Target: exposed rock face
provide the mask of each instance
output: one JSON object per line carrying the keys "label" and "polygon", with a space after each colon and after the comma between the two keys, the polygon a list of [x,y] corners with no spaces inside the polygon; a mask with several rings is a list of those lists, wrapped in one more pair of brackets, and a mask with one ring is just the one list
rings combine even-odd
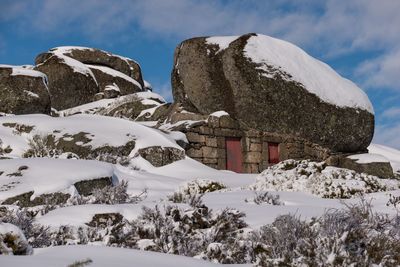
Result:
{"label": "exposed rock face", "polygon": [[67,63],[64,58],[55,55],[47,59],[43,64],[37,65],[35,69],[45,73],[49,79],[49,88],[51,96],[51,103],[53,108],[60,109],[76,106],[92,101],[95,94],[99,92],[98,86],[94,75],[90,72],[81,72],[75,71],[74,67]]}
{"label": "exposed rock face", "polygon": [[21,114],[39,113],[50,114],[50,96],[47,87],[47,80],[46,75],[38,71],[34,71],[30,69],[17,66],[0,65],[0,113]]}
{"label": "exposed rock face", "polygon": [[184,151],[176,148],[168,147],[152,146],[154,147],[149,147],[141,149],[139,149],[138,153],[145,159],[150,162],[153,166],[158,167],[160,167],[174,162],[180,160],[184,159],[185,155]]}
{"label": "exposed rock face", "polygon": [[[49,88],[53,107],[59,110],[69,108],[91,102],[97,99],[107,97],[115,97],[132,93],[142,91],[144,87],[140,66],[132,60],[125,58],[103,51],[96,49],[81,47],[59,47],[38,55],[35,61],[36,69],[46,74],[49,80]],[[110,86],[114,89],[109,91]]]}
{"label": "exposed rock face", "polygon": [[330,165],[348,169],[353,170],[359,173],[364,173],[382,178],[386,178],[387,179],[395,177],[393,170],[389,162],[358,162],[357,160],[349,158],[348,155],[335,155],[328,158],[326,162]]}
{"label": "exposed rock face", "polygon": [[[71,196],[66,193],[57,192],[48,194],[43,194],[38,196],[31,200],[31,198],[34,192],[30,191],[16,196],[11,197],[5,200],[0,204],[5,205],[10,205],[15,204],[21,207],[31,207],[41,205],[57,205],[65,203]],[[90,180],[85,180],[77,182],[74,185],[78,193],[83,196],[87,196],[92,194],[96,189],[101,189],[107,186],[112,186],[112,177],[104,177]]]}
{"label": "exposed rock face", "polygon": [[31,199],[32,194],[35,192],[31,191],[26,193],[25,193],[12,197],[9,198],[5,200],[0,204],[5,205],[13,205],[13,204],[17,205],[21,207],[31,207],[41,205],[56,205],[64,203],[70,198],[70,195],[68,194],[58,192],[49,194],[44,194],[37,197],[32,200]]}
{"label": "exposed rock face", "polygon": [[[216,41],[203,37],[186,40],[176,48],[172,76],[172,83],[174,100],[179,103],[187,110],[195,113],[206,114],[221,110],[228,112],[234,119],[238,120],[242,129],[255,129],[260,131],[281,133],[299,137],[335,151],[347,152],[360,151],[365,151],[372,138],[374,130],[374,117],[371,104],[365,94],[357,87],[349,81],[342,78],[326,65],[312,58],[299,48],[285,42],[264,36],[249,34],[239,37],[228,37]],[[282,46],[280,56],[285,57],[299,63],[297,70],[301,74],[303,68],[305,73],[309,75],[316,71],[315,76],[305,77],[322,86],[314,88],[299,78],[296,72],[290,72],[285,64],[280,65],[263,58],[261,62],[255,57],[249,57],[250,51],[254,53],[265,47],[265,39]],[[330,82],[323,80],[318,76],[326,77]],[[261,43],[258,49],[257,42]],[[337,84],[337,89],[332,86]],[[304,59],[306,64],[302,65]]]}
{"label": "exposed rock face", "polygon": [[95,214],[92,219],[87,225],[94,227],[97,227],[104,228],[110,225],[115,225],[118,223],[122,222],[123,218],[124,219],[122,215],[118,213],[103,213],[101,214]]}

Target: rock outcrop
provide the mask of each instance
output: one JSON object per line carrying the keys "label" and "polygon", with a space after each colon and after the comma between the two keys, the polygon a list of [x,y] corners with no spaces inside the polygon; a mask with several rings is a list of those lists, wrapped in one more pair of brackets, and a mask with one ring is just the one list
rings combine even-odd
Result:
{"label": "rock outcrop", "polygon": [[364,173],[382,178],[386,178],[387,179],[395,177],[393,170],[389,161],[384,157],[380,155],[376,154],[357,154],[353,155],[333,155],[325,161],[330,165],[348,169],[353,170],[359,173]]}
{"label": "rock outcrop", "polygon": [[58,47],[37,56],[35,62],[35,69],[47,74],[49,81],[49,88],[51,96],[52,106],[59,110],[73,107],[88,103],[100,98],[110,98],[142,91],[144,87],[141,71],[139,64],[130,59],[122,57],[97,49],[82,47]]}
{"label": "rock outcrop", "polygon": [[32,70],[29,66],[16,66],[0,65],[0,113],[19,114],[26,114],[39,113],[50,114],[51,105],[50,104],[50,97],[47,85],[47,78],[45,74],[41,72]]}
{"label": "rock outcrop", "polygon": [[172,83],[174,100],[182,105],[187,111],[206,115],[219,110],[224,110],[240,123],[241,129],[255,129],[260,131],[285,134],[305,139],[334,151],[345,152],[365,151],[372,138],[374,130],[374,118],[372,106],[366,94],[353,83],[341,77],[327,65],[313,58],[297,47],[289,43],[266,36],[250,34],[237,37],[203,37],[190,39],[183,42],[176,48],[172,76]]}

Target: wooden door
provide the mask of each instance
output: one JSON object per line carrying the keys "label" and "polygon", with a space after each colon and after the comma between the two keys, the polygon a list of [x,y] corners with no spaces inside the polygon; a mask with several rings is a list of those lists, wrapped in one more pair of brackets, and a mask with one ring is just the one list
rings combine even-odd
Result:
{"label": "wooden door", "polygon": [[243,172],[242,171],[242,150],[241,145],[240,138],[227,137],[225,140],[226,140],[226,157],[227,155],[226,162],[226,169],[229,170],[239,173]]}
{"label": "wooden door", "polygon": [[270,164],[274,164],[279,163],[279,144],[277,143],[272,143],[268,142],[268,161]]}

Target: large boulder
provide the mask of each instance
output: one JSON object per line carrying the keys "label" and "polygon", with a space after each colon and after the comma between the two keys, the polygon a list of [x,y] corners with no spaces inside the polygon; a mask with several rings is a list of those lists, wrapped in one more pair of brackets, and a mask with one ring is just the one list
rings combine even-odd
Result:
{"label": "large boulder", "polygon": [[306,139],[335,151],[348,152],[365,151],[372,138],[374,130],[374,118],[372,106],[366,94],[352,82],[343,78],[327,65],[310,56],[298,47],[284,41],[262,35],[248,34],[238,37],[203,37],[190,39],[181,43],[175,50],[172,84],[174,100],[182,105],[187,111],[203,114],[208,114],[221,110],[228,112],[234,119],[238,120],[242,128],[287,134]]}
{"label": "large boulder", "polygon": [[56,47],[47,52],[38,55],[35,61],[36,69],[46,74],[49,80],[49,89],[51,94],[52,106],[57,109],[65,109],[91,102],[99,98],[115,97],[119,95],[124,95],[142,91],[144,87],[144,84],[139,64],[132,60],[97,49],[82,47]]}
{"label": "large boulder", "polygon": [[41,113],[50,114],[50,97],[47,85],[47,78],[45,74],[41,72],[32,70],[29,66],[18,66],[0,65],[0,113],[19,114]]}

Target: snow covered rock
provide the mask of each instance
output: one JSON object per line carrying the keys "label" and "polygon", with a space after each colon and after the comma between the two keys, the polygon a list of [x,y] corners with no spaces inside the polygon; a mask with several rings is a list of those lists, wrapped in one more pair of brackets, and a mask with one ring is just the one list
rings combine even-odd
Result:
{"label": "snow covered rock", "polygon": [[366,94],[352,82],[342,77],[327,65],[312,57],[299,48],[290,43],[263,35],[247,34],[242,36],[220,37],[203,37],[190,39],[183,42],[176,48],[172,76],[173,97],[176,102],[181,103],[186,110],[196,113],[207,114],[222,110],[227,112],[240,122],[243,128],[247,129],[251,128],[263,131],[294,135],[324,146],[333,150],[342,152],[365,151],[373,136],[374,126],[373,108]]}
{"label": "snow covered rock", "polygon": [[362,154],[357,154],[346,156],[337,155],[333,155],[327,159],[327,163],[334,163],[329,165],[331,165],[343,168],[354,170],[359,173],[365,173],[376,176],[382,178],[393,178],[394,174],[393,169],[388,159],[382,155],[376,154],[364,153]]}
{"label": "snow covered rock", "polygon": [[96,161],[57,159],[39,158],[34,158],[30,159],[6,159],[0,161],[0,202],[4,205],[10,205],[16,203],[22,207],[27,207],[41,205],[55,205],[65,203],[70,196],[76,194],[87,196],[97,189],[112,185],[112,178],[114,176],[114,169],[112,164]]}
{"label": "snow covered rock", "polygon": [[115,86],[119,88],[121,95],[142,91],[144,86],[141,72],[139,64],[130,59],[126,58],[96,49],[84,47],[58,47],[50,50],[37,56],[35,61],[36,69],[46,74],[49,79],[49,89],[51,94],[52,106],[57,109],[62,109],[69,108],[84,104],[93,101],[96,95],[105,91],[108,86]]}
{"label": "snow covered rock", "polygon": [[0,254],[11,255],[27,255],[32,254],[33,251],[31,246],[28,243],[22,231],[16,226],[12,224],[6,223],[0,223]]}
{"label": "snow covered rock", "polygon": [[164,121],[167,117],[168,112],[172,104],[166,102],[160,95],[152,92],[139,92],[122,96],[112,99],[101,99],[97,101],[60,111],[61,116],[68,116],[76,114],[95,114],[114,117],[124,118],[124,119],[140,121],[152,121],[156,123],[159,121]]}
{"label": "snow covered rock", "polygon": [[39,113],[50,114],[50,97],[47,85],[47,78],[45,74],[41,72],[32,70],[29,66],[18,66],[0,65],[0,113],[20,114]]}
{"label": "snow covered rock", "polygon": [[[154,151],[154,157],[162,156],[167,151],[176,151],[179,156],[168,158],[172,161],[184,158],[184,152],[182,148],[173,141],[170,137],[158,130],[147,127],[135,122],[116,118],[94,115],[81,114],[67,117],[52,117],[44,115],[28,115],[0,117],[0,134],[2,142],[1,148],[8,151],[3,156],[12,157],[53,157],[64,158],[77,157],[83,159],[97,159],[113,163],[139,156],[142,150],[151,147],[161,147],[162,151]],[[159,152],[161,155],[155,155]]]}

